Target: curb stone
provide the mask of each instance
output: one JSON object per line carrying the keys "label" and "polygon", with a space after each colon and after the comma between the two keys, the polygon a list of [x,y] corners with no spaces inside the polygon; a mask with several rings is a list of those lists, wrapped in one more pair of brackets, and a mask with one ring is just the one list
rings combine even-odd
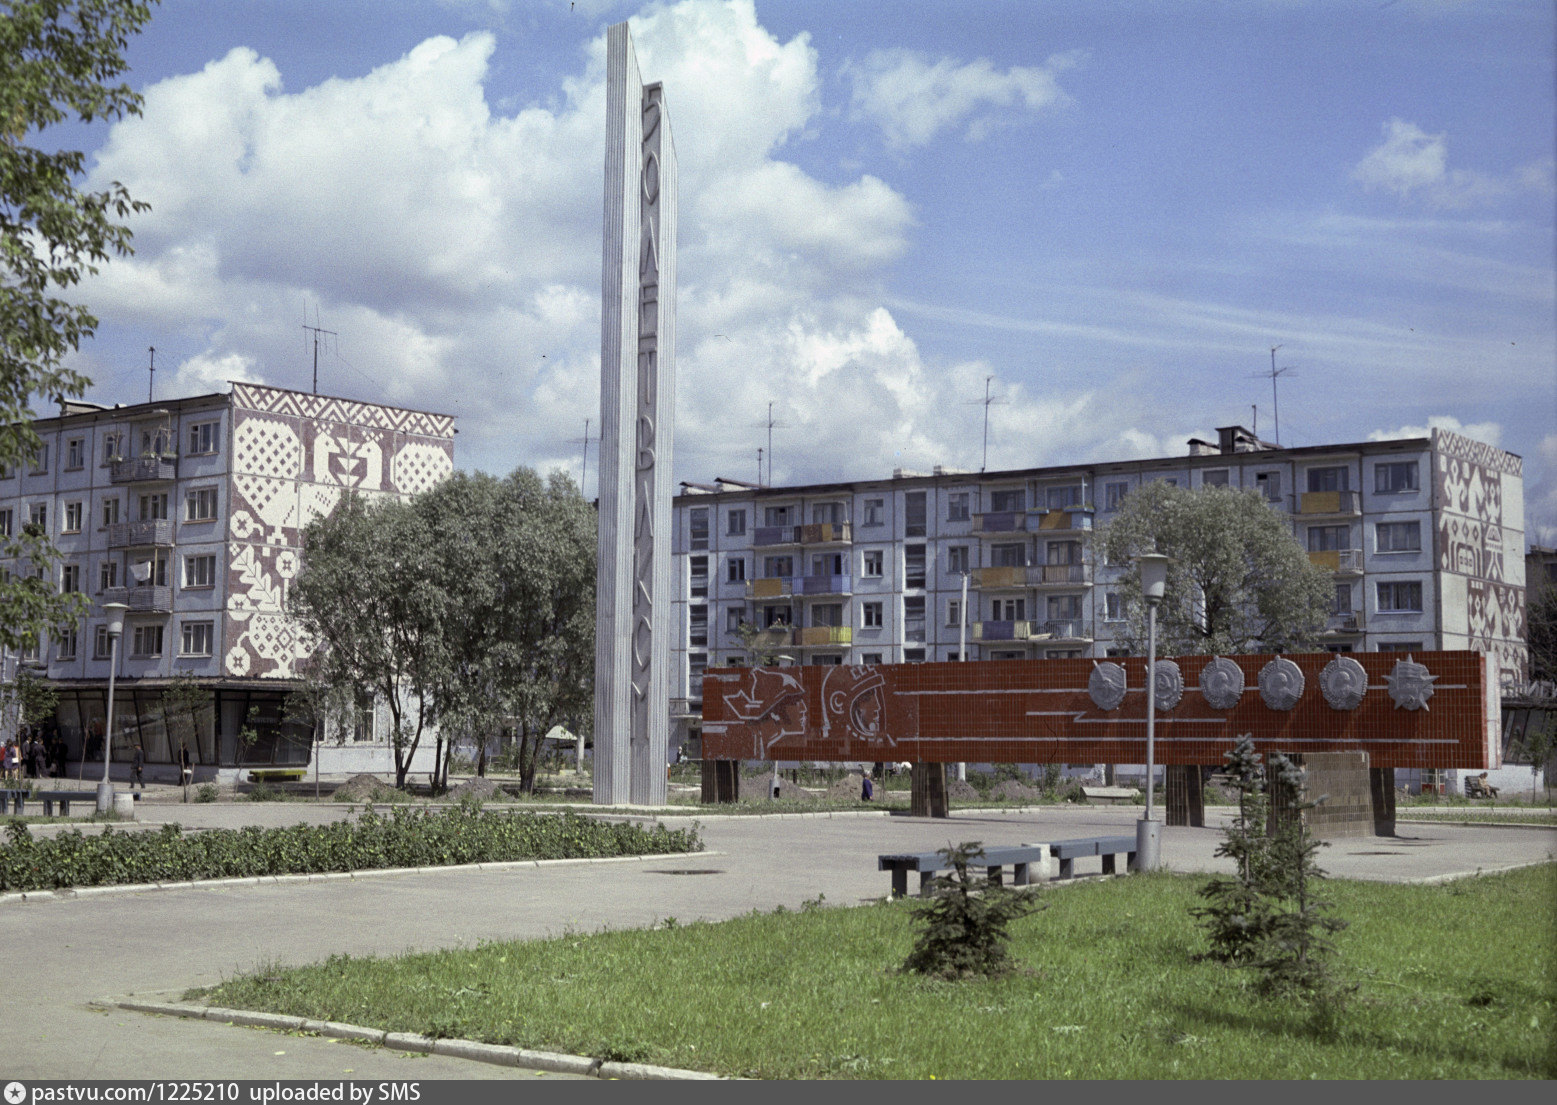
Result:
{"label": "curb stone", "polygon": [[415,1033],[393,1032],[343,1023],[312,1020],[293,1016],[187,1004],[129,999],[101,999],[92,1005],[154,1015],[201,1020],[282,1031],[304,1032],[410,1052],[430,1053],[496,1065],[619,1080],[725,1080],[720,1076],[706,1072],[635,1063],[607,1062],[594,1058],[519,1048],[456,1038],[436,1039]]}

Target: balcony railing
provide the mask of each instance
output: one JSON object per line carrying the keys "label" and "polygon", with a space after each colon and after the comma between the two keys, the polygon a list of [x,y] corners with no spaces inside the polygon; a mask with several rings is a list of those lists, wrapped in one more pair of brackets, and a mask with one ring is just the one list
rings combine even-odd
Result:
{"label": "balcony railing", "polygon": [[1086,633],[1083,623],[1080,619],[1062,619],[1060,620],[1049,620],[1041,623],[1043,635],[1049,639],[1078,640],[1091,640],[1090,636]]}
{"label": "balcony railing", "polygon": [[846,594],[850,592],[851,578],[848,574],[821,574],[798,577],[793,581],[793,593],[804,595],[825,595]]}
{"label": "balcony railing", "polygon": [[118,548],[148,546],[170,546],[174,544],[174,528],[171,520],[159,519],[111,524],[108,528],[107,544],[109,548]]}
{"label": "balcony railing", "polygon": [[846,543],[852,540],[852,523],[819,523],[796,527],[800,530],[799,543],[805,545],[811,545],[837,543]]}
{"label": "balcony railing", "polygon": [[1361,612],[1350,612],[1341,614],[1332,614],[1327,618],[1326,632],[1336,634],[1354,634],[1363,632],[1364,624]]}
{"label": "balcony railing", "polygon": [[1032,623],[1025,620],[992,620],[973,623],[973,641],[1026,641],[1032,636]]}
{"label": "balcony railing", "polygon": [[172,601],[172,588],[165,586],[142,586],[138,587],[122,587],[105,589],[102,596],[102,602],[118,602],[126,605],[134,612],[147,612],[166,613],[171,611]]}
{"label": "balcony railing", "polygon": [[753,600],[778,598],[788,596],[792,593],[792,577],[770,577],[746,581],[746,597]]}
{"label": "balcony railing", "polygon": [[1308,553],[1309,561],[1316,566],[1337,574],[1357,575],[1363,573],[1363,555],[1361,549],[1342,549],[1338,550],[1315,550]]}
{"label": "balcony railing", "polygon": [[1074,509],[1072,510],[1051,510],[1037,513],[1038,521],[1037,530],[1044,532],[1067,531],[1090,531],[1093,527],[1093,512],[1085,510]]}
{"label": "balcony railing", "polygon": [[973,533],[978,534],[998,535],[1027,532],[1027,515],[1025,511],[1003,511],[997,512],[974,513],[973,518]]}
{"label": "balcony railing", "polygon": [[753,529],[753,545],[757,547],[778,546],[799,543],[798,531],[802,527],[792,526],[764,526]]}
{"label": "balcony railing", "polygon": [[1353,516],[1360,513],[1360,494],[1355,490],[1308,492],[1300,496],[1299,513],[1303,515],[1328,515]]}
{"label": "balcony railing", "polygon": [[1080,563],[1073,564],[1050,564],[1034,569],[1038,576],[1034,583],[1051,585],[1056,584],[1078,584],[1089,583],[1087,565]]}
{"label": "balcony railing", "polygon": [[115,484],[154,481],[168,481],[176,479],[177,458],[156,455],[115,460],[110,467],[110,482]]}
{"label": "balcony railing", "polygon": [[997,566],[974,569],[972,573],[972,582],[975,587],[982,589],[1020,589],[1031,585],[1037,573],[1036,569],[1018,565],[1016,566]]}
{"label": "balcony railing", "polygon": [[794,631],[794,644],[798,647],[813,647],[835,645],[849,645],[852,640],[852,626],[824,626],[822,627],[801,628]]}

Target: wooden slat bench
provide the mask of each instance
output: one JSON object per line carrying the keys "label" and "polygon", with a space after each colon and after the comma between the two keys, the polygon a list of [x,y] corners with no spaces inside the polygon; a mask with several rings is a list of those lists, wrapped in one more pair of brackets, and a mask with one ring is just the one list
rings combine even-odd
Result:
{"label": "wooden slat bench", "polygon": [[[1013,885],[1025,886],[1030,884],[1030,864],[1036,862],[1042,864],[1048,857],[1048,846],[1040,845],[986,848],[969,867],[984,868],[991,882],[1001,883],[1004,865],[1013,866]],[[908,873],[915,870],[920,876],[920,896],[926,896],[930,882],[939,870],[949,870],[951,866],[940,852],[878,855],[878,870],[891,871],[892,898],[906,896]]]}
{"label": "wooden slat bench", "polygon": [[250,783],[289,781],[302,781],[306,776],[306,768],[272,768],[250,769],[249,778]]}
{"label": "wooden slat bench", "polygon": [[1116,857],[1119,853],[1127,856],[1127,870],[1133,867],[1136,856],[1136,838],[1132,835],[1083,838],[1054,842],[1048,845],[1052,854],[1059,862],[1059,880],[1074,878],[1074,863],[1076,859],[1093,856],[1101,856],[1103,874],[1116,874]]}
{"label": "wooden slat bench", "polygon": [[0,791],[0,813],[5,813],[9,807],[14,807],[14,816],[24,816],[26,803],[30,801],[42,802],[44,816],[54,816],[54,806],[58,802],[61,816],[68,816],[71,802],[92,802],[95,811],[96,793],[83,791],[39,791],[30,793],[22,790]]}

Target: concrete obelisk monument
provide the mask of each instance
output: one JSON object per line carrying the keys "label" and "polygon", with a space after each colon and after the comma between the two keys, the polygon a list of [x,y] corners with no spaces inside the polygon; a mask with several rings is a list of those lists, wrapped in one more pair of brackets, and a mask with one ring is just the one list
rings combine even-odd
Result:
{"label": "concrete obelisk monument", "polygon": [[602,295],[601,404],[593,798],[596,804],[661,804],[665,803],[669,701],[671,458],[674,416],[676,158],[660,84],[643,84],[626,22],[607,29],[607,132],[605,162]]}

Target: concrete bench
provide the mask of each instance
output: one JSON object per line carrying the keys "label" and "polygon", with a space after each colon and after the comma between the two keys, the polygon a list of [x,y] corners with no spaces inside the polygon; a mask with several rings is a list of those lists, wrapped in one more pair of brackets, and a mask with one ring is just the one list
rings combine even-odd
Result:
{"label": "concrete bench", "polygon": [[54,816],[54,806],[58,802],[61,816],[68,816],[71,802],[92,802],[95,811],[96,793],[83,791],[43,791],[31,792],[19,790],[0,791],[0,815],[14,807],[14,815],[23,817],[27,801],[38,801],[42,803],[44,816]]}
{"label": "concrete bench", "polygon": [[1088,801],[1096,801],[1111,804],[1118,802],[1132,802],[1139,793],[1135,788],[1116,786],[1082,786],[1081,791]]}
{"label": "concrete bench", "polygon": [[1101,869],[1103,874],[1116,874],[1116,857],[1119,853],[1127,856],[1127,870],[1133,867],[1136,856],[1136,837],[1131,835],[1071,839],[1051,843],[1047,846],[1054,858],[1059,861],[1059,880],[1074,878],[1074,863],[1076,859],[1094,856],[1101,856]]}
{"label": "concrete bench", "polygon": [[249,771],[249,780],[252,783],[286,781],[302,781],[306,776],[306,768],[275,768],[253,769]]}
{"label": "concrete bench", "polygon": [[[1040,844],[985,849],[969,866],[985,868],[990,882],[1001,883],[1003,866],[1013,866],[1013,884],[1019,886],[1030,885],[1030,863],[1044,864],[1049,856],[1048,846]],[[927,896],[930,882],[939,870],[949,870],[951,866],[940,852],[878,855],[878,870],[891,871],[892,898],[906,896],[908,873],[915,870],[920,876],[920,896]]]}

